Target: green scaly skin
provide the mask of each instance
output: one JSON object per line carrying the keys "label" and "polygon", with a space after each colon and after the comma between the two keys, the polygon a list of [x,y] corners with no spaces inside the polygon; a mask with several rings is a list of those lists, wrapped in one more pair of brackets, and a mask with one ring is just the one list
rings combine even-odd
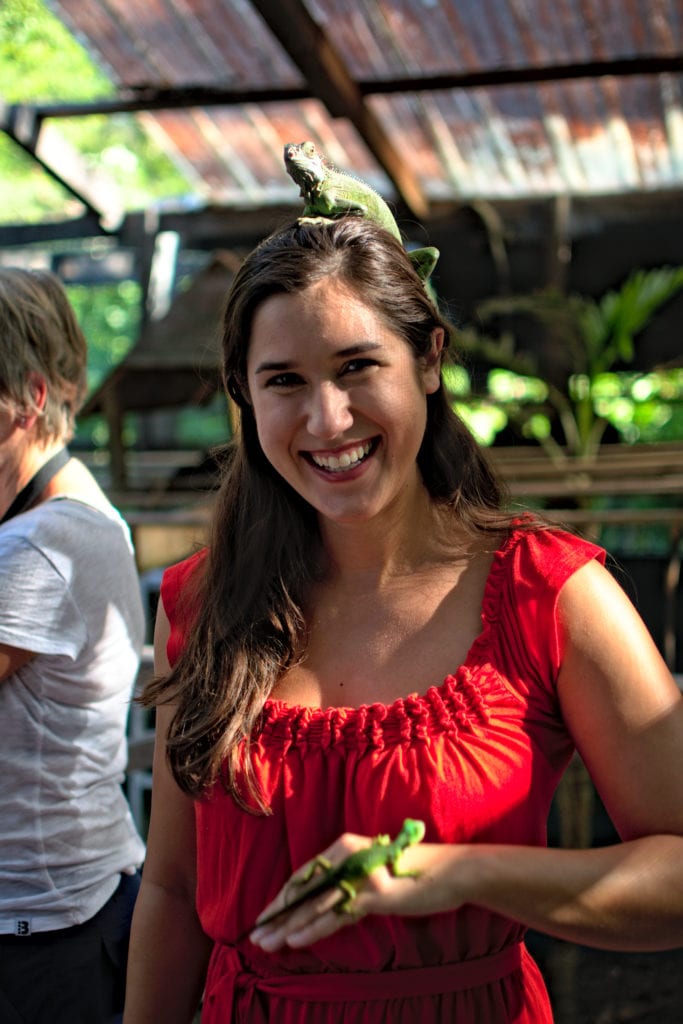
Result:
{"label": "green scaly skin", "polygon": [[[300,189],[300,194],[306,203],[300,221],[314,222],[324,219],[334,219],[349,214],[357,214],[371,220],[387,230],[402,243],[402,239],[394,217],[386,203],[379,194],[363,181],[330,165],[317,151],[313,142],[306,141],[299,144],[289,143],[285,146],[284,157],[286,170]],[[439,256],[439,251],[432,246],[409,251],[408,255],[421,279],[426,282],[432,273]]]}
{"label": "green scaly skin", "polygon": [[340,888],[341,896],[334,909],[340,913],[348,913],[351,904],[357,893],[354,883],[382,867],[387,867],[395,877],[417,877],[418,872],[402,871],[398,862],[405,849],[420,842],[426,833],[423,821],[406,818],[399,832],[392,841],[388,835],[377,835],[369,847],[353,853],[334,867],[325,857],[319,857],[312,861],[304,872],[290,883],[299,886],[306,886],[318,870],[322,872],[318,880],[280,909],[259,920],[255,925],[235,941],[240,942],[258,926],[266,925],[312,898],[332,888]]}

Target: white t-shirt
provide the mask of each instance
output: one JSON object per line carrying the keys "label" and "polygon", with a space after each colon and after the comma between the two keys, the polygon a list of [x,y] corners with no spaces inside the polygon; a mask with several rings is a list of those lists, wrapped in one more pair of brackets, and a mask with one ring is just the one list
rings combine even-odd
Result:
{"label": "white t-shirt", "polygon": [[26,934],[71,926],[91,919],[117,888],[121,872],[141,864],[145,852],[121,788],[127,756],[125,727],[144,634],[144,620],[139,585],[127,526],[112,507],[95,507],[65,495],[45,502],[0,526],[0,643],[34,652],[37,656],[0,684],[0,933]]}

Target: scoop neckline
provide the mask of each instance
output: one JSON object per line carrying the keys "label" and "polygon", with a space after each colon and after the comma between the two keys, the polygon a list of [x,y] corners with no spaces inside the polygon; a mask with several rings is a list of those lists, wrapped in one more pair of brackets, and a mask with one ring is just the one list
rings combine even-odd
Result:
{"label": "scoop neckline", "polygon": [[372,709],[382,709],[387,714],[410,703],[425,704],[432,693],[441,693],[460,677],[468,672],[473,664],[479,663],[482,655],[490,646],[492,631],[497,619],[502,589],[500,585],[505,571],[505,560],[510,550],[520,537],[521,531],[513,527],[494,552],[484,587],[480,614],[482,629],[472,642],[462,662],[450,672],[438,683],[431,684],[421,691],[413,691],[388,703],[378,701],[356,705],[330,705],[324,706],[293,703],[275,698],[267,698],[262,709],[269,717],[292,716],[308,718],[320,716],[325,717],[340,715],[347,717],[366,714]]}

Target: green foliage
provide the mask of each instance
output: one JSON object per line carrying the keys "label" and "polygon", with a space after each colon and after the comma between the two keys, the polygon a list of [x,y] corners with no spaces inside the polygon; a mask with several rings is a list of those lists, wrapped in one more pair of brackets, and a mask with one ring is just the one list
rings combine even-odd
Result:
{"label": "green foliage", "polygon": [[[48,9],[42,0],[3,0],[0,4],[0,96],[7,102],[29,104],[61,100],[84,101],[114,95],[114,85],[65,27]],[[98,115],[48,121],[51,130],[57,130],[83,158],[87,170],[103,173],[120,194],[122,204],[128,209],[142,207],[156,199],[181,195],[188,190],[187,182],[168,157],[144,131],[137,119],[131,115],[120,114],[107,117]],[[0,136],[0,222],[33,222],[47,218],[75,216],[81,208],[74,199],[11,140]]]}
{"label": "green foliage", "polygon": [[546,328],[550,344],[561,346],[569,358],[570,369],[562,385],[545,379],[538,373],[538,361],[521,349],[514,334],[508,329],[499,338],[488,337],[470,326],[458,334],[459,347],[495,367],[488,375],[487,396],[506,412],[506,422],[515,423],[523,435],[537,440],[555,460],[563,456],[553,433],[553,422],[561,428],[565,448],[571,454],[589,458],[594,454],[609,423],[628,441],[664,439],[668,436],[680,437],[681,407],[683,400],[683,372],[675,370],[664,373],[632,374],[614,371],[614,366],[630,363],[635,358],[637,337],[661,307],[683,288],[683,267],[665,267],[647,271],[635,270],[618,290],[610,291],[597,301],[580,295],[565,295],[554,289],[545,289],[532,294],[491,299],[481,305],[477,313],[484,323],[496,315],[526,314]]}
{"label": "green foliage", "polygon": [[139,324],[141,288],[134,280],[97,285],[80,285],[67,287],[68,296],[87,339],[89,352],[88,379],[89,390],[96,388],[126,354],[136,339]]}
{"label": "green foliage", "polygon": [[647,324],[657,310],[683,287],[683,267],[672,268],[666,267],[649,271],[639,270],[634,271],[619,290],[606,293],[597,304],[588,299],[581,299],[578,308],[578,323],[585,345],[588,358],[587,372],[592,375],[608,371],[615,362],[631,362],[635,355],[634,338]]}
{"label": "green foliage", "polygon": [[[140,287],[135,281],[121,281],[113,284],[68,286],[67,293],[88,342],[88,388],[90,392],[97,387],[126,354],[137,337],[140,313]],[[103,416],[97,415],[77,420],[76,442],[87,447],[104,447],[108,440],[108,430]]]}
{"label": "green foliage", "polygon": [[470,393],[471,387],[468,373],[464,367],[446,361],[443,366],[442,371],[442,377],[444,386],[453,398],[457,398],[465,396]]}
{"label": "green foliage", "polygon": [[0,93],[8,102],[42,102],[54,99],[84,100],[113,93],[113,86],[103,72],[95,66],[86,52],[41,0],[5,0],[0,7]]}
{"label": "green foliage", "polygon": [[81,205],[70,197],[66,189],[45,173],[35,161],[9,138],[0,133],[0,223],[36,223],[54,216],[77,216],[81,210]]}
{"label": "green foliage", "polygon": [[231,435],[226,395],[220,391],[206,405],[199,409],[190,407],[180,409],[175,416],[174,444],[182,448],[197,448],[207,450],[225,442]]}

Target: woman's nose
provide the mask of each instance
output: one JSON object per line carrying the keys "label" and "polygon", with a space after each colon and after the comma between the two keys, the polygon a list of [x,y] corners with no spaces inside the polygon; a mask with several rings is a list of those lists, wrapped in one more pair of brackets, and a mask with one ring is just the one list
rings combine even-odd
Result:
{"label": "woman's nose", "polygon": [[349,397],[346,391],[332,382],[326,381],[314,389],[311,395],[307,412],[307,430],[313,436],[321,439],[330,440],[341,436],[353,423],[353,416],[349,406]]}

